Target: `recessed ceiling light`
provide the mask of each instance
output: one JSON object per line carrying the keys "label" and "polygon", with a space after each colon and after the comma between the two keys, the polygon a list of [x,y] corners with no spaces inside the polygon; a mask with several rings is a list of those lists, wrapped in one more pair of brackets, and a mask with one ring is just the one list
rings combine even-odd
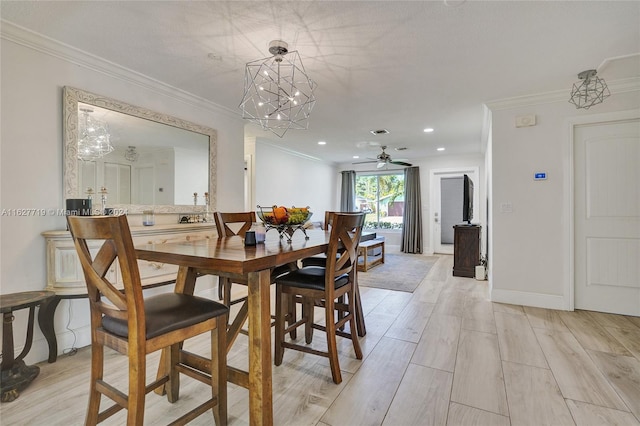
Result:
{"label": "recessed ceiling light", "polygon": [[434,129],[432,128],[425,128],[424,131],[426,133],[430,133],[434,131]]}
{"label": "recessed ceiling light", "polygon": [[444,147],[441,147],[437,148],[437,151],[445,151],[445,148]]}
{"label": "recessed ceiling light", "polygon": [[356,159],[361,158],[357,155],[355,155],[351,158]]}
{"label": "recessed ceiling light", "polygon": [[319,140],[318,145],[326,145],[326,141],[320,141]]}

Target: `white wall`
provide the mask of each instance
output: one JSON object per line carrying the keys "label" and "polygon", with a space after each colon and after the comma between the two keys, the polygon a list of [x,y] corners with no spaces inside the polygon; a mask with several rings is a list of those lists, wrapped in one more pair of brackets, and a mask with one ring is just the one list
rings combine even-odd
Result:
{"label": "white wall", "polygon": [[[1,90],[0,209],[34,208],[52,209],[63,208],[62,165],[62,87],[69,85],[217,129],[218,133],[217,190],[217,206],[221,209],[243,209],[243,124],[240,118],[219,107],[126,70],[40,38],[3,23],[1,46]],[[46,282],[45,245],[40,232],[66,228],[64,217],[41,216],[19,217],[5,215],[0,218],[0,290],[1,294],[44,289]],[[60,351],[74,342],[74,335],[67,331],[67,327],[80,334],[77,346],[84,345],[89,318],[86,299],[70,301],[64,300],[56,310],[55,325]],[[37,326],[34,344],[26,360],[28,364],[47,359],[46,344]],[[26,310],[16,312],[14,331],[18,351],[26,331]]]}
{"label": "white wall", "polygon": [[324,221],[324,211],[336,210],[339,206],[339,185],[340,175],[335,166],[282,149],[272,144],[257,140],[255,144],[255,187],[254,206],[270,207],[275,204],[284,206],[309,207],[313,214],[311,221]]}
{"label": "white wall", "polygon": [[[571,145],[569,129],[571,120],[594,118],[602,114],[640,108],[640,90],[637,84],[629,91],[614,93],[613,85],[609,83],[613,94],[601,104],[586,110],[577,110],[567,100],[567,93],[560,94],[554,102],[522,105],[493,105],[492,110],[491,161],[492,168],[491,183],[491,238],[490,275],[493,301],[559,309],[571,309],[570,274],[573,267],[570,253],[570,234],[573,224],[570,210],[571,200]],[[515,116],[534,114],[538,120],[534,127],[515,128]],[[547,173],[548,180],[534,182],[533,173],[539,171]]]}

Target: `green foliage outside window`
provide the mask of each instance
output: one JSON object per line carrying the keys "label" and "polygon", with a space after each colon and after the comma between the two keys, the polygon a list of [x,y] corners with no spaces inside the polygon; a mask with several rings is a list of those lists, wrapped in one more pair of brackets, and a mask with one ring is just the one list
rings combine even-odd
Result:
{"label": "green foliage outside window", "polygon": [[365,220],[365,229],[402,229],[402,219],[404,208],[404,174],[400,173],[394,174],[366,175],[358,175],[356,181],[356,198],[359,209],[367,213]]}

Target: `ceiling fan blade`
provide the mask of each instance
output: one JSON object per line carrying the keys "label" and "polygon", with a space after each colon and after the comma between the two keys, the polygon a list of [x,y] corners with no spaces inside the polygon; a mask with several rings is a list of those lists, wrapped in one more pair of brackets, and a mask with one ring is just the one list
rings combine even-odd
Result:
{"label": "ceiling fan blade", "polygon": [[412,164],[399,160],[394,160],[389,162],[392,164],[399,165],[410,167],[412,166]]}
{"label": "ceiling fan blade", "polygon": [[354,162],[351,164],[362,164],[371,163],[375,163],[379,160],[369,160],[371,161],[366,161]]}

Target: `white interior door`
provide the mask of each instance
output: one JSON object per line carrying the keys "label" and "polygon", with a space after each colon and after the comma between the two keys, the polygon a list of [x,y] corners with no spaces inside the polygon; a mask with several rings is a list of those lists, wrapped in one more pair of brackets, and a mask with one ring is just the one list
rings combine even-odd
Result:
{"label": "white interior door", "polygon": [[640,315],[640,119],[576,126],[574,132],[574,274],[575,308],[630,315]]}
{"label": "white interior door", "polygon": [[[479,171],[478,167],[462,167],[451,169],[435,169],[430,172],[430,198],[432,209],[430,224],[430,229],[432,238],[432,245],[434,253],[445,254],[453,254],[454,249],[453,244],[443,243],[442,234],[443,221],[441,183],[442,179],[453,178],[460,178],[466,173],[475,184],[474,197],[474,216],[473,223],[480,223],[479,190]],[[447,227],[452,226],[447,223]]]}
{"label": "white interior door", "polygon": [[155,193],[155,168],[150,164],[149,166],[140,166],[135,168],[135,176],[136,176],[134,188],[135,190],[133,195],[138,204],[151,205],[156,204]]}

